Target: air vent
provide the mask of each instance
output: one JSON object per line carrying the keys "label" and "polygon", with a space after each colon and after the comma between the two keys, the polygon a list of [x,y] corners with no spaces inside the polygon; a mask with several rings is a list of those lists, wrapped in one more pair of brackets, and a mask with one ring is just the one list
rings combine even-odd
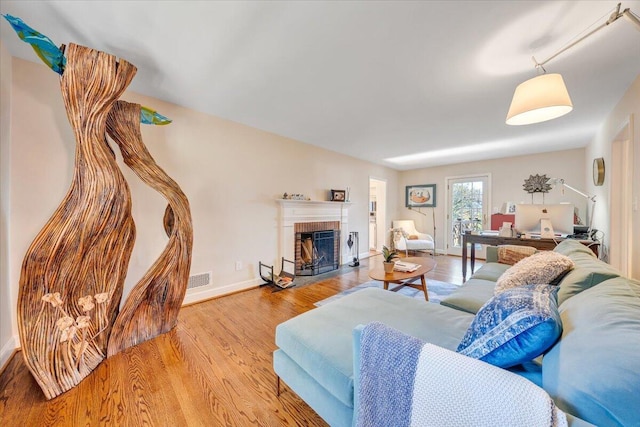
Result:
{"label": "air vent", "polygon": [[189,277],[188,285],[188,289],[200,287],[205,286],[210,284],[211,280],[211,272],[206,272],[208,273],[203,273],[194,275]]}

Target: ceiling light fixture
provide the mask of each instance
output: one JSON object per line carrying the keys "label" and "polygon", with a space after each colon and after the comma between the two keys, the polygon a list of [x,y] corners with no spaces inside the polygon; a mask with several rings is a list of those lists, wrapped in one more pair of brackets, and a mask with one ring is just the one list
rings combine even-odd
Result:
{"label": "ceiling light fixture", "polygon": [[506,125],[522,125],[542,122],[560,117],[572,111],[573,105],[561,74],[547,74],[544,65],[559,55],[610,24],[622,17],[626,18],[640,29],[640,19],[628,8],[620,12],[621,3],[619,3],[615,10],[605,22],[587,34],[563,48],[542,62],[538,62],[533,56],[535,68],[543,73],[518,85],[515,91],[506,119]]}

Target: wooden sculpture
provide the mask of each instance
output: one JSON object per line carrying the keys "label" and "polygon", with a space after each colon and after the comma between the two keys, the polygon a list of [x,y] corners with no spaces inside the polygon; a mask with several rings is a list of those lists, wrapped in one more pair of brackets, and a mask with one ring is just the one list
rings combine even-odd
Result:
{"label": "wooden sculpture", "polygon": [[75,134],[76,146],[74,171],[70,188],[65,198],[28,249],[22,265],[18,301],[18,322],[22,351],[26,364],[48,398],[52,398],[75,386],[106,357],[108,341],[122,295],[125,276],[135,237],[135,228],[131,212],[131,200],[128,186],[105,139],[107,117],[114,103],[122,94],[136,73],[136,68],[125,60],[117,61],[115,56],[70,43],[66,53],[67,63],[61,78],[61,89],[69,121]]}
{"label": "wooden sculpture", "polygon": [[162,194],[168,201],[164,222],[169,241],[165,249],[153,265],[131,291],[113,327],[108,346],[108,356],[168,331],[174,327],[177,321],[177,315],[183,301],[188,283],[193,235],[191,217],[188,200],[176,182],[172,179],[158,166],[142,141],[140,126],[141,105],[118,101],[111,110],[107,122],[107,132],[120,148],[125,164],[131,168],[141,180]]}
{"label": "wooden sculpture", "polygon": [[[18,298],[18,322],[23,358],[48,400],[75,386],[108,356],[168,331],[176,325],[178,312],[185,296],[191,259],[193,233],[188,200],[180,188],[154,161],[142,141],[139,123],[166,124],[171,121],[147,108],[117,100],[135,76],[136,69],[132,64],[108,54],[73,44],[66,50],[57,48],[50,39],[29,27],[20,18],[4,15],[22,39],[31,44],[38,55],[50,68],[61,75],[61,90],[68,117],[76,138],[76,153],[72,183],[65,198],[30,246],[23,261]],[[119,146],[126,164],[147,184],[162,194],[169,201],[163,221],[169,240],[163,253],[133,289],[119,313],[124,281],[135,238],[135,227],[131,212],[131,200],[129,188],[116,162],[114,154],[106,138],[106,131]]]}

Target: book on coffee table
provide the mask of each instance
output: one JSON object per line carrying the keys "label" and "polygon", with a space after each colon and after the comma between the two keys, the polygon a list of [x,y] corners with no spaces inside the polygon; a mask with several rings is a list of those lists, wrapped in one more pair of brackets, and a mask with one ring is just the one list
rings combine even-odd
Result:
{"label": "book on coffee table", "polygon": [[419,264],[410,263],[401,261],[399,261],[395,263],[394,268],[395,271],[404,272],[412,272],[417,270],[420,266]]}

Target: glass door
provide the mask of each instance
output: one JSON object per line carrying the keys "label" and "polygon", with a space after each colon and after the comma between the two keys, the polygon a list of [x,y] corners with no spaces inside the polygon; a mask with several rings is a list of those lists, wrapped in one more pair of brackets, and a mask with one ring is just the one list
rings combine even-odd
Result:
{"label": "glass door", "polygon": [[[447,178],[447,254],[462,256],[462,236],[466,231],[479,232],[488,228],[488,212],[490,189],[489,190],[490,175],[483,175]],[[486,253],[483,246],[479,245],[476,248],[476,256],[480,258],[486,258]]]}

